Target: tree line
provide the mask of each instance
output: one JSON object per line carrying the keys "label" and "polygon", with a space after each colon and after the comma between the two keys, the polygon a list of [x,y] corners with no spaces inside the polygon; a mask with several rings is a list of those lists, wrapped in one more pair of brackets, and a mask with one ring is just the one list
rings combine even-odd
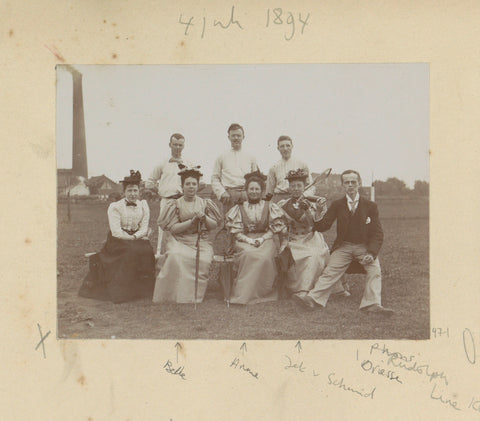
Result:
{"label": "tree line", "polygon": [[395,177],[391,177],[385,181],[377,180],[372,183],[374,187],[376,196],[403,196],[407,195],[424,196],[428,196],[429,192],[429,184],[427,181],[419,180],[415,181],[413,189],[409,188],[405,183],[405,182]]}

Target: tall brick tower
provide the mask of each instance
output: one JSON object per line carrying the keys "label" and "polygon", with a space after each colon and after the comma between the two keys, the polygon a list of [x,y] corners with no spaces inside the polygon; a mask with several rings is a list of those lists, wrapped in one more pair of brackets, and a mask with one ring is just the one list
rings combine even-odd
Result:
{"label": "tall brick tower", "polygon": [[65,68],[72,74],[73,84],[73,123],[72,138],[73,142],[72,147],[72,172],[74,176],[81,176],[88,180],[87,152],[86,148],[85,125],[84,116],[83,99],[82,74],[77,70],[68,64]]}

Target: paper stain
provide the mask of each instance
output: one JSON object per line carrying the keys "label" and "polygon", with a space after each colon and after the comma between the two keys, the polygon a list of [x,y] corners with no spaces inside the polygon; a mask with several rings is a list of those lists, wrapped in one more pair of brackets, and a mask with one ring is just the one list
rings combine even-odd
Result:
{"label": "paper stain", "polygon": [[112,415],[115,411],[115,393],[113,380],[111,378],[111,373],[110,375],[110,402],[111,408],[110,415]]}
{"label": "paper stain", "polygon": [[117,57],[118,57],[116,53],[112,53],[112,57],[113,59],[117,59]]}
{"label": "paper stain", "polygon": [[14,30],[12,29],[10,29],[8,34],[9,34],[10,39],[12,36],[13,38],[14,32]]}
{"label": "paper stain", "polygon": [[26,237],[24,241],[26,245],[27,244],[31,244],[32,242],[32,240],[30,238]]}
{"label": "paper stain", "polygon": [[184,47],[185,46],[185,42],[183,41],[181,41],[180,44],[180,46]]}
{"label": "paper stain", "polygon": [[56,49],[57,48],[53,47],[52,48],[45,44],[44,43],[45,48],[47,48],[57,59],[63,63],[65,63],[66,60],[65,59]]}
{"label": "paper stain", "polygon": [[286,390],[288,385],[288,380],[286,380],[282,382],[282,383],[278,388],[275,393],[274,398],[277,403],[279,402],[284,403],[287,396]]}
{"label": "paper stain", "polygon": [[32,150],[39,158],[44,159],[48,159],[50,156],[53,150],[53,144],[50,146],[50,143],[40,144],[29,142],[29,145]]}
{"label": "paper stain", "polygon": [[82,375],[77,379],[77,382],[82,386],[84,386],[86,381],[85,377],[86,376]]}
{"label": "paper stain", "polygon": [[74,341],[59,341],[61,353],[64,361],[64,367],[61,379],[62,382],[66,380],[70,375],[74,368],[80,368],[80,365],[78,353],[78,344]]}

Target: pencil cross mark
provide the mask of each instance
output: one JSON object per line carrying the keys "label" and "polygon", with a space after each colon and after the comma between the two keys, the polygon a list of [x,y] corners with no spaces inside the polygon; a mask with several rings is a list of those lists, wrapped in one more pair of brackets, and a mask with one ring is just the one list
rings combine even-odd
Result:
{"label": "pencil cross mark", "polygon": [[41,326],[37,323],[38,328],[40,336],[41,339],[35,348],[36,351],[40,346],[40,345],[42,346],[43,354],[43,355],[46,360],[46,354],[44,342],[47,337],[49,336],[50,332],[49,330],[44,336],[42,333]]}

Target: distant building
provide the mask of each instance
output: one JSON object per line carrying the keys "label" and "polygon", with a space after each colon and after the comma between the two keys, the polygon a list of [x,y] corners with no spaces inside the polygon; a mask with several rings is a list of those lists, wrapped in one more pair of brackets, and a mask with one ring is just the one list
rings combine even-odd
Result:
{"label": "distant building", "polygon": [[198,196],[203,198],[216,199],[216,197],[213,192],[212,188],[210,184],[201,184],[198,192]]}
{"label": "distant building", "polygon": [[73,182],[75,181],[76,177],[73,176],[72,169],[57,169],[57,194],[59,197],[66,196]]}
{"label": "distant building", "polygon": [[88,196],[90,193],[84,177],[78,176],[73,175],[72,169],[57,169],[57,193],[58,197],[65,197],[69,192],[71,196]]}
{"label": "distant building", "polygon": [[91,177],[88,181],[87,184],[90,190],[90,194],[98,196],[101,199],[107,199],[113,193],[122,193],[122,186],[118,183],[115,182],[106,176],[102,175],[100,176]]}
{"label": "distant building", "polygon": [[70,188],[70,196],[86,196],[90,195],[89,187],[87,185],[84,177],[78,176],[77,178],[76,176],[77,182],[75,185]]}

